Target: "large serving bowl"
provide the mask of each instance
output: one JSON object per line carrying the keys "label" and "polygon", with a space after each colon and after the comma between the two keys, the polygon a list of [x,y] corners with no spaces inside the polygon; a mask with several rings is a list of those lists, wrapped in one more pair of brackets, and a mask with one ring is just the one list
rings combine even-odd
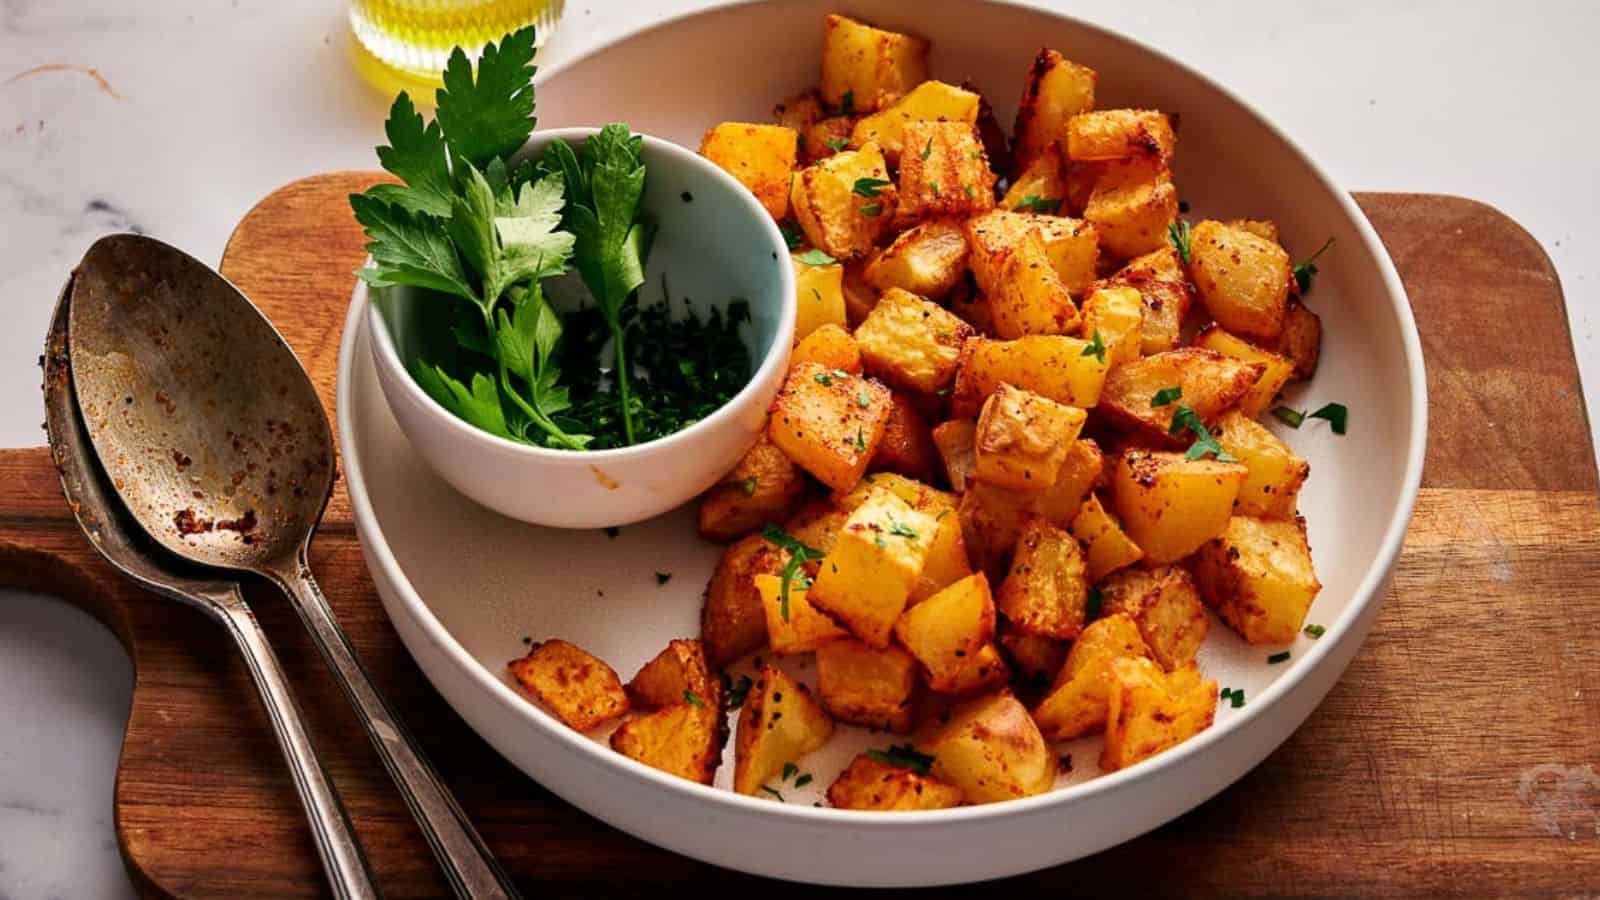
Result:
{"label": "large serving bowl", "polygon": [[1321,423],[1285,434],[1313,468],[1301,499],[1323,588],[1309,618],[1327,629],[1321,640],[1301,639],[1281,666],[1216,623],[1199,659],[1202,671],[1250,698],[1241,709],[1224,704],[1212,729],[1148,761],[1102,777],[1093,766],[1097,738],[1064,745],[1076,763],[1049,794],[1009,803],[924,813],[856,813],[810,805],[841,765],[863,746],[885,746],[890,738],[844,729],[827,748],[800,761],[817,779],[805,792],[785,787],[786,804],[728,792],[728,764],[713,789],[661,774],[563,726],[519,694],[505,675],[505,662],[523,652],[522,638],[565,637],[595,652],[627,677],[673,638],[696,635],[702,587],[720,550],[694,537],[692,510],[680,510],[609,537],[599,532],[546,531],[496,516],[461,497],[429,472],[395,427],[368,364],[365,312],[359,294],[350,311],[340,362],[339,426],[356,523],[372,576],[400,637],[435,686],[472,727],[518,767],[576,806],[643,839],[719,865],[782,878],[846,885],[936,885],[1006,876],[1087,855],[1164,823],[1231,784],[1280,744],[1318,704],[1357,651],[1379,608],[1417,494],[1426,437],[1422,355],[1409,307],[1391,262],[1358,207],[1296,145],[1226,89],[1139,42],[1056,14],[985,3],[814,2],[735,6],[672,20],[541,74],[538,109],[542,126],[624,118],[633,128],[692,145],[707,126],[723,119],[766,120],[773,102],[817,80],[822,15],[837,8],[932,38],[935,77],[975,81],[1008,122],[1032,56],[1045,44],[1099,71],[1100,106],[1154,106],[1183,116],[1176,175],[1191,216],[1274,218],[1290,251],[1303,256],[1334,236],[1310,301],[1326,330],[1321,370],[1287,401],[1303,407],[1337,400],[1351,409],[1349,434],[1336,438]]}

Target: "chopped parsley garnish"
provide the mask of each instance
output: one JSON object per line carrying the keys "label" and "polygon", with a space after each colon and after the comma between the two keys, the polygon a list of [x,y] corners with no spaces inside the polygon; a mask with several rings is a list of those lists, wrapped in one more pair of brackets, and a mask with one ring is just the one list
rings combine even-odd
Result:
{"label": "chopped parsley garnish", "polygon": [[788,247],[792,251],[798,250],[803,244],[804,237],[802,229],[796,222],[786,219],[778,225]]}
{"label": "chopped parsley garnish", "polygon": [[892,183],[885,179],[870,177],[857,178],[852,187],[852,193],[868,198],[877,198],[880,194],[883,187]]}
{"label": "chopped parsley garnish", "polygon": [[747,496],[754,496],[758,486],[758,482],[756,477],[752,476],[740,480],[736,483],[741,491]]}
{"label": "chopped parsley garnish", "polygon": [[1014,205],[1013,211],[1021,212],[1026,211],[1044,214],[1053,214],[1058,211],[1063,200],[1046,198],[1036,195],[1026,195],[1019,204]]}
{"label": "chopped parsley garnish", "polygon": [[836,139],[824,141],[825,146],[834,153],[842,152],[849,144],[849,137],[842,137]]}
{"label": "chopped parsley garnish", "polygon": [[806,562],[822,559],[823,553],[803,544],[779,526],[768,523],[761,533],[765,539],[791,554],[781,573],[780,596],[780,615],[784,622],[789,622],[789,590]]}
{"label": "chopped parsley garnish", "polygon": [[826,387],[833,385],[833,379],[832,375],[826,372],[815,374],[814,381],[819,384]]}
{"label": "chopped parsley garnish", "polygon": [[864,216],[871,217],[876,217],[882,214],[882,205],[878,203],[873,203],[860,207],[860,211]]}
{"label": "chopped parsley garnish", "polygon": [[1305,413],[1286,406],[1278,406],[1271,411],[1272,415],[1287,426],[1297,429],[1301,426],[1305,417]]}
{"label": "chopped parsley garnish", "polygon": [[1239,708],[1245,706],[1245,694],[1242,689],[1230,688],[1223,688],[1219,695],[1219,699],[1230,703],[1231,708]]}
{"label": "chopped parsley garnish", "polygon": [[1271,655],[1267,657],[1267,663],[1275,665],[1288,661],[1291,656],[1291,651],[1283,651]]}
{"label": "chopped parsley garnish", "polygon": [[1099,617],[1104,601],[1104,595],[1100,588],[1092,586],[1087,591],[1085,610],[1085,622],[1095,621]]}
{"label": "chopped parsley garnish", "polygon": [[707,705],[701,697],[691,690],[685,689],[683,694],[684,701],[690,705],[703,708]]}
{"label": "chopped parsley garnish", "polygon": [[963,183],[962,186],[964,193],[969,200],[973,200],[975,197],[974,191],[972,185],[968,183]]}
{"label": "chopped parsley garnish", "polygon": [[1307,624],[1303,630],[1305,634],[1313,639],[1318,639],[1326,633],[1325,626],[1318,624]]}
{"label": "chopped parsley garnish", "polygon": [[760,790],[773,796],[780,802],[785,802],[782,794],[777,790],[763,784],[760,789]]}
{"label": "chopped parsley garnish", "polygon": [[1192,433],[1195,439],[1185,454],[1187,459],[1196,460],[1210,454],[1219,462],[1236,462],[1237,458],[1223,449],[1207,429],[1196,412],[1189,406],[1180,404],[1175,410],[1168,433],[1178,437],[1186,429]]}
{"label": "chopped parsley garnish", "polygon": [[911,770],[920,774],[928,774],[937,757],[916,751],[912,744],[891,745],[887,750],[868,749],[865,753],[868,757],[878,762],[897,767]]}
{"label": "chopped parsley garnish", "polygon": [[1316,418],[1328,421],[1333,432],[1338,435],[1345,435],[1347,426],[1348,410],[1345,405],[1338,403],[1330,403],[1308,413],[1285,406],[1273,408],[1272,415],[1290,427],[1298,429],[1307,418]]}
{"label": "chopped parsley garnish", "polygon": [[797,788],[802,788],[810,784],[814,780],[812,775],[809,773],[803,773],[796,778],[793,785]]}
{"label": "chopped parsley garnish", "polygon": [[919,537],[919,533],[904,523],[899,521],[892,516],[888,517],[888,530],[891,535],[898,536],[910,539],[915,539]]}
{"label": "chopped parsley garnish", "polygon": [[1318,272],[1315,262],[1334,242],[1334,238],[1330,237],[1321,247],[1307,259],[1295,265],[1291,271],[1299,291],[1302,295],[1308,293],[1311,288],[1313,279]]}
{"label": "chopped parsley garnish", "polygon": [[867,442],[865,441],[864,434],[862,427],[858,425],[858,429],[856,437],[856,447],[859,452],[864,452],[867,448]]}
{"label": "chopped parsley garnish", "polygon": [[939,184],[937,180],[931,180],[926,183],[934,198],[940,198],[941,194]]}
{"label": "chopped parsley garnish", "polygon": [[753,685],[753,679],[747,675],[743,675],[727,692],[729,708],[738,708],[743,705]]}
{"label": "chopped parsley garnish", "polygon": [[799,773],[798,765],[791,761],[784,764],[781,775],[781,780],[787,781]]}
{"label": "chopped parsley garnish", "polygon": [[925,161],[929,159],[931,154],[931,146],[933,141],[933,137],[931,134],[920,153],[920,160]]}
{"label": "chopped parsley garnish", "polygon": [[1187,221],[1180,220],[1169,225],[1167,233],[1169,241],[1177,251],[1183,263],[1188,264],[1192,263],[1191,246],[1191,227]]}
{"label": "chopped parsley garnish", "polygon": [[855,113],[855,104],[853,90],[846,90],[842,96],[839,111],[841,116],[853,116]]}
{"label": "chopped parsley garnish", "polygon": [[857,403],[860,408],[867,409],[871,407],[871,395],[864,389],[857,394]]}
{"label": "chopped parsley garnish", "polygon": [[1094,329],[1091,342],[1085,347],[1080,356],[1084,357],[1093,356],[1102,364],[1106,364],[1106,349],[1098,329]]}
{"label": "chopped parsley garnish", "polygon": [[672,573],[657,571],[655,574],[655,578],[658,586],[664,585],[670,581],[672,577]]}
{"label": "chopped parsley garnish", "polygon": [[1171,404],[1182,397],[1182,390],[1180,386],[1173,386],[1159,389],[1153,396],[1151,402],[1152,409]]}
{"label": "chopped parsley garnish", "polygon": [[837,262],[835,258],[823,251],[817,248],[813,248],[798,256],[797,259],[804,264],[812,266],[821,266],[833,264]]}

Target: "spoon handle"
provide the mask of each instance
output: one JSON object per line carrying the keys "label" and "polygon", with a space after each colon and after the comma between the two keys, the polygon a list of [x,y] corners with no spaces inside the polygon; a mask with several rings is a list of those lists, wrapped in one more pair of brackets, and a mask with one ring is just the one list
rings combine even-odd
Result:
{"label": "spoon handle", "polygon": [[312,574],[302,552],[288,571],[278,570],[270,574],[291,599],[351,704],[355,707],[379,755],[424,834],[456,895],[462,898],[516,898],[520,896],[416,742],[367,675]]}
{"label": "spoon handle", "polygon": [[380,895],[344,807],[308,735],[288,681],[255,616],[240,597],[237,586],[230,587],[227,597],[219,597],[216,606],[223,623],[240,649],[264,705],[306,811],[318,851],[334,895],[341,900],[376,900]]}

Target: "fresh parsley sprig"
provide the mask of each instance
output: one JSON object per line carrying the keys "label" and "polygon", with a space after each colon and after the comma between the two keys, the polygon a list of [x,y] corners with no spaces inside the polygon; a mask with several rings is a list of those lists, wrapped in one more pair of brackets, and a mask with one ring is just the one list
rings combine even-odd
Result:
{"label": "fresh parsley sprig", "polygon": [[1180,220],[1169,225],[1167,231],[1168,240],[1177,251],[1183,263],[1187,265],[1192,262],[1191,243],[1191,225],[1185,220]]}
{"label": "fresh parsley sprig", "polygon": [[1293,266],[1292,273],[1299,293],[1303,295],[1309,292],[1314,277],[1318,272],[1318,268],[1314,262],[1334,244],[1334,237],[1329,237],[1320,248],[1305,260]]}
{"label": "fresh parsley sprig", "polygon": [[911,743],[896,745],[892,745],[886,750],[869,749],[864,752],[868,757],[878,762],[897,767],[907,769],[925,775],[929,773],[933,764],[936,760],[936,756],[918,752]]}
{"label": "fresh parsley sprig", "polygon": [[1093,356],[1102,364],[1106,364],[1106,348],[1103,342],[1099,330],[1095,329],[1092,334],[1092,339],[1079,355],[1085,357]]}
{"label": "fresh parsley sprig", "polygon": [[804,544],[777,525],[769,523],[763,528],[762,535],[766,540],[791,554],[781,571],[780,596],[780,616],[784,622],[789,622],[789,592],[797,577],[804,578],[801,574],[804,565],[809,562],[822,559],[823,553]]}
{"label": "fresh parsley sprig", "polygon": [[1181,404],[1176,407],[1169,429],[1169,434],[1175,437],[1180,435],[1187,429],[1194,437],[1194,441],[1185,453],[1187,459],[1196,460],[1211,454],[1218,462],[1236,462],[1237,458],[1223,449],[1210,433],[1196,411],[1186,405]]}

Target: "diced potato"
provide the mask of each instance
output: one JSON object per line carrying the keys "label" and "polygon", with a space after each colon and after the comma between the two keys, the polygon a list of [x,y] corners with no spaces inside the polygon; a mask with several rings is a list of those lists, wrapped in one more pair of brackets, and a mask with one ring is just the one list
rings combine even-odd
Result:
{"label": "diced potato", "polygon": [[944,509],[953,508],[955,500],[952,495],[915,478],[893,473],[872,473],[867,476],[853,489],[847,492],[836,492],[832,497],[833,504],[847,515],[861,506],[878,490],[887,490],[918,510],[935,514]]}
{"label": "diced potato", "polygon": [[1067,215],[1081,217],[1095,188],[1103,164],[1091,162],[1078,162],[1067,160],[1064,164],[1064,179],[1065,195],[1062,212]]}
{"label": "diced potato", "polygon": [[865,281],[865,269],[874,257],[871,256],[846,263],[842,283],[842,290],[848,324],[851,330],[859,326],[866,318],[878,302],[880,292]]}
{"label": "diced potato", "polygon": [[639,670],[625,688],[632,709],[651,710],[675,704],[694,703],[691,694],[707,707],[721,709],[721,680],[711,676],[701,640],[673,639],[665,649]]}
{"label": "diced potato", "polygon": [[878,761],[863,753],[856,757],[828,789],[828,801],[832,808],[873,811],[910,811],[952,808],[961,805],[963,792],[956,787],[905,768]]}
{"label": "diced potato", "polygon": [[1064,663],[1068,650],[1068,642],[1054,638],[1021,630],[1003,619],[999,625],[997,643],[1019,677],[1039,687],[1045,687],[1052,683]]}
{"label": "diced potato", "polygon": [[814,89],[806,89],[781,101],[773,108],[773,117],[777,124],[792,129],[798,133],[802,133],[827,115],[819,93]]}
{"label": "diced potato", "polygon": [[925,298],[940,299],[954,288],[965,275],[968,255],[968,248],[961,224],[948,220],[935,220],[920,224],[902,233],[883,251],[869,262],[864,272],[866,282],[882,292],[896,287]]}
{"label": "diced potato", "polygon": [[994,208],[995,178],[975,126],[962,122],[926,122],[912,121],[903,126],[903,142],[908,149],[899,160],[899,219],[906,222],[974,215]]}
{"label": "diced potato", "polygon": [[610,736],[610,745],[615,751],[664,772],[706,785],[711,785],[722,758],[726,732],[721,708],[708,703],[701,705],[679,702],[625,722]]}
{"label": "diced potato", "polygon": [[774,405],[768,431],[771,441],[796,463],[834,490],[849,490],[860,480],[881,441],[890,411],[891,395],[889,389],[874,381],[805,361],[792,367]]}
{"label": "diced potato", "polygon": [[535,644],[525,656],[507,664],[511,674],[524,689],[568,726],[579,731],[589,731],[626,713],[629,708],[628,699],[619,677],[606,663],[581,648],[564,640],[554,639]]}
{"label": "diced potato", "polygon": [[967,803],[980,804],[1032,796],[1049,790],[1054,784],[1057,762],[1023,705],[1007,691],[976,699],[953,710],[947,720],[925,731],[916,742],[917,749],[934,757],[930,775],[960,788]]}
{"label": "diced potato", "polygon": [[1236,501],[1236,511],[1242,515],[1276,519],[1291,519],[1296,515],[1298,494],[1310,471],[1309,463],[1295,454],[1292,448],[1260,424],[1237,411],[1224,414],[1213,433],[1220,445],[1243,464],[1248,471]]}
{"label": "diced potato", "polygon": [[970,556],[982,569],[989,570],[1004,566],[1021,532],[1024,517],[1029,514],[1038,515],[1059,526],[1064,526],[1076,515],[1086,497],[1103,479],[1104,457],[1093,440],[1079,439],[1070,449],[1053,485],[1044,491],[1020,491],[979,481],[970,484],[958,509]]}
{"label": "diced potato", "polygon": [[[846,260],[867,255],[888,228],[895,212],[898,195],[894,184],[890,182],[885,161],[877,144],[868,143],[859,149],[834,154],[801,170],[791,183],[790,203],[808,241],[836,259]],[[868,197],[856,190],[858,184],[871,184],[875,195]]]}
{"label": "diced potato", "polygon": [[1150,355],[1172,349],[1179,344],[1181,327],[1191,305],[1193,291],[1176,250],[1170,243],[1166,246],[1132,260],[1105,284],[1130,286],[1140,292],[1144,307],[1141,341],[1141,354]]}
{"label": "diced potato", "polygon": [[1129,450],[1120,459],[1111,480],[1111,503],[1129,536],[1145,551],[1146,559],[1155,564],[1171,563],[1182,559],[1225,531],[1240,487],[1248,471],[1241,464],[1210,459],[1187,459],[1183,453]]}
{"label": "diced potato", "polygon": [[1218,699],[1217,683],[1213,680],[1202,680],[1197,670],[1190,667],[1167,674],[1145,659],[1119,659],[1112,663],[1106,739],[1099,762],[1103,771],[1114,771],[1134,764],[1172,747],[1208,728],[1212,724]]}
{"label": "diced potato", "polygon": [[837,263],[814,265],[803,261],[804,254],[795,253],[790,255],[795,277],[797,309],[795,331],[795,341],[802,341],[813,332],[826,325],[842,326],[846,325],[846,312],[842,291],[843,267]]}
{"label": "diced potato", "polygon": [[855,118],[848,116],[838,115],[821,118],[802,131],[797,142],[802,160],[808,165],[816,163],[845,151],[853,129]]}
{"label": "diced potato", "polygon": [[912,401],[906,394],[894,393],[891,399],[891,412],[886,424],[884,437],[868,468],[873,471],[895,473],[922,481],[932,481],[938,466],[937,452],[931,438],[931,431]]}
{"label": "diced potato", "polygon": [[966,419],[956,419],[941,424],[933,429],[932,437],[943,461],[945,473],[953,491],[958,494],[964,493],[975,474],[975,447],[976,423]]}
{"label": "diced potato", "polygon": [[1276,223],[1270,220],[1259,220],[1235,219],[1224,223],[1229,227],[1248,232],[1273,243],[1281,243],[1279,236],[1279,231]]}
{"label": "diced potato", "polygon": [[1079,316],[1068,286],[1050,264],[1043,238],[1035,231],[1027,231],[1005,256],[996,287],[989,295],[994,334],[1006,340],[1033,334],[1047,335],[1068,333],[1078,328]]}
{"label": "diced potato", "polygon": [[983,403],[1004,382],[1066,405],[1087,409],[1098,405],[1108,366],[1092,354],[1085,355],[1088,341],[1060,335],[1032,335],[1008,341],[979,338],[968,339],[963,349],[952,394],[952,415],[959,418],[976,417]]}
{"label": "diced potato", "polygon": [[1085,112],[1074,116],[1066,124],[1066,149],[1068,158],[1075,161],[1100,161],[1139,157],[1169,161],[1175,153],[1176,136],[1169,118],[1165,113],[1153,110],[1116,109]]}
{"label": "diced potato", "polygon": [[1084,218],[1098,229],[1101,247],[1115,258],[1128,259],[1160,249],[1168,243],[1168,229],[1176,220],[1178,213],[1178,194],[1169,170],[1158,160],[1131,159],[1103,163],[1093,191],[1085,207]]}
{"label": "diced potato", "polygon": [[992,643],[995,629],[995,607],[987,579],[981,574],[975,574],[956,582],[903,613],[893,627],[895,635],[925,669],[931,689],[944,693],[953,693],[964,681],[963,674],[975,663],[982,648]]}
{"label": "diced potato", "polygon": [[823,746],[833,733],[834,723],[806,688],[769,662],[759,672],[740,710],[735,738],[735,762],[734,791],[753,796],[770,779],[781,772],[785,763],[794,762]]}
{"label": "diced potato", "polygon": [[1238,409],[1251,418],[1259,416],[1269,408],[1294,372],[1294,362],[1286,357],[1260,348],[1216,326],[1208,326],[1195,338],[1194,345],[1238,359],[1264,365],[1264,370],[1251,388],[1239,402]]}
{"label": "diced potato", "polygon": [[874,490],[885,489],[891,491],[919,511],[934,517],[938,527],[923,567],[908,602],[914,605],[972,573],[959,519],[955,514],[955,497],[920,481],[894,473],[872,473],[854,491],[833,497],[841,510],[854,511]]}
{"label": "diced potato", "polygon": [[1060,148],[1052,142],[1028,164],[1011,184],[1000,203],[998,208],[1009,211],[1054,214],[1060,211],[1067,195],[1065,167]]}
{"label": "diced potato", "polygon": [[[1171,433],[1172,420],[1178,405],[1188,406],[1205,422],[1210,422],[1240,402],[1264,371],[1264,365],[1240,360],[1201,348],[1182,348],[1152,355],[1113,368],[1106,379],[1099,406],[1109,422],[1158,444],[1187,446],[1194,438],[1186,429],[1175,435]],[[1153,402],[1160,392],[1175,387],[1182,391],[1178,398],[1158,406]]]}
{"label": "diced potato", "polygon": [[768,643],[773,653],[782,656],[812,652],[825,643],[845,637],[848,633],[827,616],[815,608],[810,601],[804,579],[799,576],[792,580],[786,598],[782,589],[782,580],[779,575],[761,574],[755,576],[754,583],[763,605]]}
{"label": "diced potato", "polygon": [[[828,502],[819,500],[808,504],[792,517],[784,526],[789,535],[801,543],[823,554],[830,550],[848,518],[848,512],[840,510]],[[821,562],[808,563],[808,576],[814,577]],[[782,551],[783,561],[787,562],[787,553]]]}
{"label": "diced potato", "polygon": [[968,697],[986,693],[1005,687],[1010,682],[1010,673],[1003,657],[995,644],[991,643],[982,646],[966,660],[963,666],[952,673],[947,681],[942,682],[939,688],[935,688],[938,694],[952,698]]}
{"label": "diced potato", "polygon": [[702,496],[698,513],[698,530],[701,536],[714,541],[730,541],[751,533],[769,522],[780,522],[793,513],[805,496],[804,478],[785,454],[763,435],[721,482],[711,488]]}
{"label": "diced potato", "polygon": [[1060,639],[1076,638],[1086,624],[1086,599],[1089,586],[1082,552],[1076,539],[1040,516],[1030,515],[1024,519],[1009,572],[1001,585],[997,602],[999,610],[1020,630]]}
{"label": "diced potato", "polygon": [[[851,145],[858,147],[873,141],[881,147],[886,158],[892,165],[899,165],[903,149],[903,130],[906,123],[913,121],[945,121],[976,125],[981,99],[977,93],[935,79],[922,82],[882,110],[859,119],[852,130]],[[912,146],[910,152],[921,152],[923,146]]]}
{"label": "diced potato", "polygon": [[915,509],[889,489],[875,491],[851,513],[832,549],[828,552],[810,592],[810,602],[874,648],[887,647],[893,629],[923,569],[939,525],[934,516]]}
{"label": "diced potato", "polygon": [[1201,301],[1217,324],[1233,333],[1271,345],[1280,337],[1284,327],[1291,276],[1290,259],[1282,247],[1249,231],[1230,227],[1220,222],[1208,220],[1194,226],[1191,235],[1191,272]]}
{"label": "diced potato", "polygon": [[839,325],[828,323],[818,328],[799,341],[790,355],[790,366],[802,362],[812,362],[829,369],[841,369],[856,375],[863,374],[863,365],[860,350],[851,334]]}
{"label": "diced potato", "polygon": [[1102,584],[1102,614],[1124,613],[1134,620],[1154,659],[1169,671],[1192,665],[1209,629],[1209,621],[1196,585],[1187,571],[1174,565],[1152,569],[1132,568],[1116,572]]}
{"label": "diced potato", "polygon": [[1108,285],[1094,290],[1082,305],[1082,334],[1092,339],[1096,334],[1105,348],[1108,363],[1112,366],[1138,359],[1142,354],[1144,303],[1141,293],[1133,287]]}
{"label": "diced potato", "polygon": [[1294,378],[1301,380],[1310,379],[1315,373],[1320,355],[1321,333],[1320,318],[1297,300],[1290,300],[1286,308],[1284,326],[1274,346],[1278,353],[1292,360],[1294,364]]}
{"label": "diced potato", "polygon": [[1060,404],[1033,393],[1002,383],[984,404],[977,425],[975,440],[976,477],[992,484],[1023,490],[1043,490],[1052,486],[1086,419],[1086,413],[1081,409]]}
{"label": "diced potato", "polygon": [[1122,529],[1119,523],[1105,510],[1098,497],[1091,493],[1083,503],[1078,513],[1069,526],[1069,532],[1083,544],[1087,577],[1092,582],[1098,582],[1110,573],[1130,565],[1142,558],[1144,552]]}
{"label": "diced potato", "polygon": [[853,109],[858,113],[869,113],[893,101],[927,79],[929,42],[921,37],[878,29],[842,15],[828,15],[825,20],[821,77],[821,91],[824,99],[831,107]]}
{"label": "diced potato", "polygon": [[1143,658],[1149,655],[1136,623],[1125,614],[1115,613],[1092,622],[1074,642],[1050,692],[1031,713],[1044,737],[1050,740],[1068,740],[1096,733],[1105,727],[1111,682],[1110,666],[1113,660],[1120,658]]}
{"label": "diced potato", "polygon": [[1050,146],[1055,145],[1073,116],[1094,109],[1096,73],[1090,69],[1067,60],[1056,50],[1042,49],[1031,66],[1027,83],[1020,102],[1014,132],[1014,151],[1019,165],[1025,166]]}
{"label": "diced potato", "polygon": [[890,288],[883,293],[877,305],[854,334],[868,371],[892,384],[909,390],[932,393],[951,383],[966,339],[972,336],[972,329],[958,317],[937,305],[898,288]]}
{"label": "diced potato", "polygon": [[917,663],[910,653],[898,646],[875,649],[858,640],[843,638],[823,643],[816,651],[818,695],[824,708],[837,720],[907,734],[913,726],[914,695],[917,684]]}
{"label": "diced potato", "polygon": [[1012,259],[1022,252],[1021,247],[1030,233],[1035,234],[1042,243],[1050,264],[1070,294],[1076,296],[1082,293],[1096,278],[1099,241],[1098,231],[1087,222],[1067,217],[999,209],[974,218],[966,223],[967,241],[971,250],[970,263],[978,288],[991,297],[1001,292],[1011,275]]}
{"label": "diced potato", "polygon": [[705,132],[700,149],[702,155],[735,177],[751,191],[775,220],[781,220],[788,214],[789,184],[796,165],[798,134],[794,129],[780,125],[769,125],[726,121]]}
{"label": "diced potato", "polygon": [[1197,552],[1192,571],[1206,603],[1250,644],[1283,644],[1295,640],[1303,625],[1307,613],[1321,586],[1314,570],[1303,517],[1290,520],[1269,520],[1235,515],[1223,532]]}
{"label": "diced potato", "polygon": [[776,574],[781,571],[784,561],[779,550],[759,535],[751,535],[731,545],[723,552],[708,583],[702,615],[701,634],[707,659],[710,665],[719,669],[764,645],[767,639],[766,616],[754,579],[759,574]]}

